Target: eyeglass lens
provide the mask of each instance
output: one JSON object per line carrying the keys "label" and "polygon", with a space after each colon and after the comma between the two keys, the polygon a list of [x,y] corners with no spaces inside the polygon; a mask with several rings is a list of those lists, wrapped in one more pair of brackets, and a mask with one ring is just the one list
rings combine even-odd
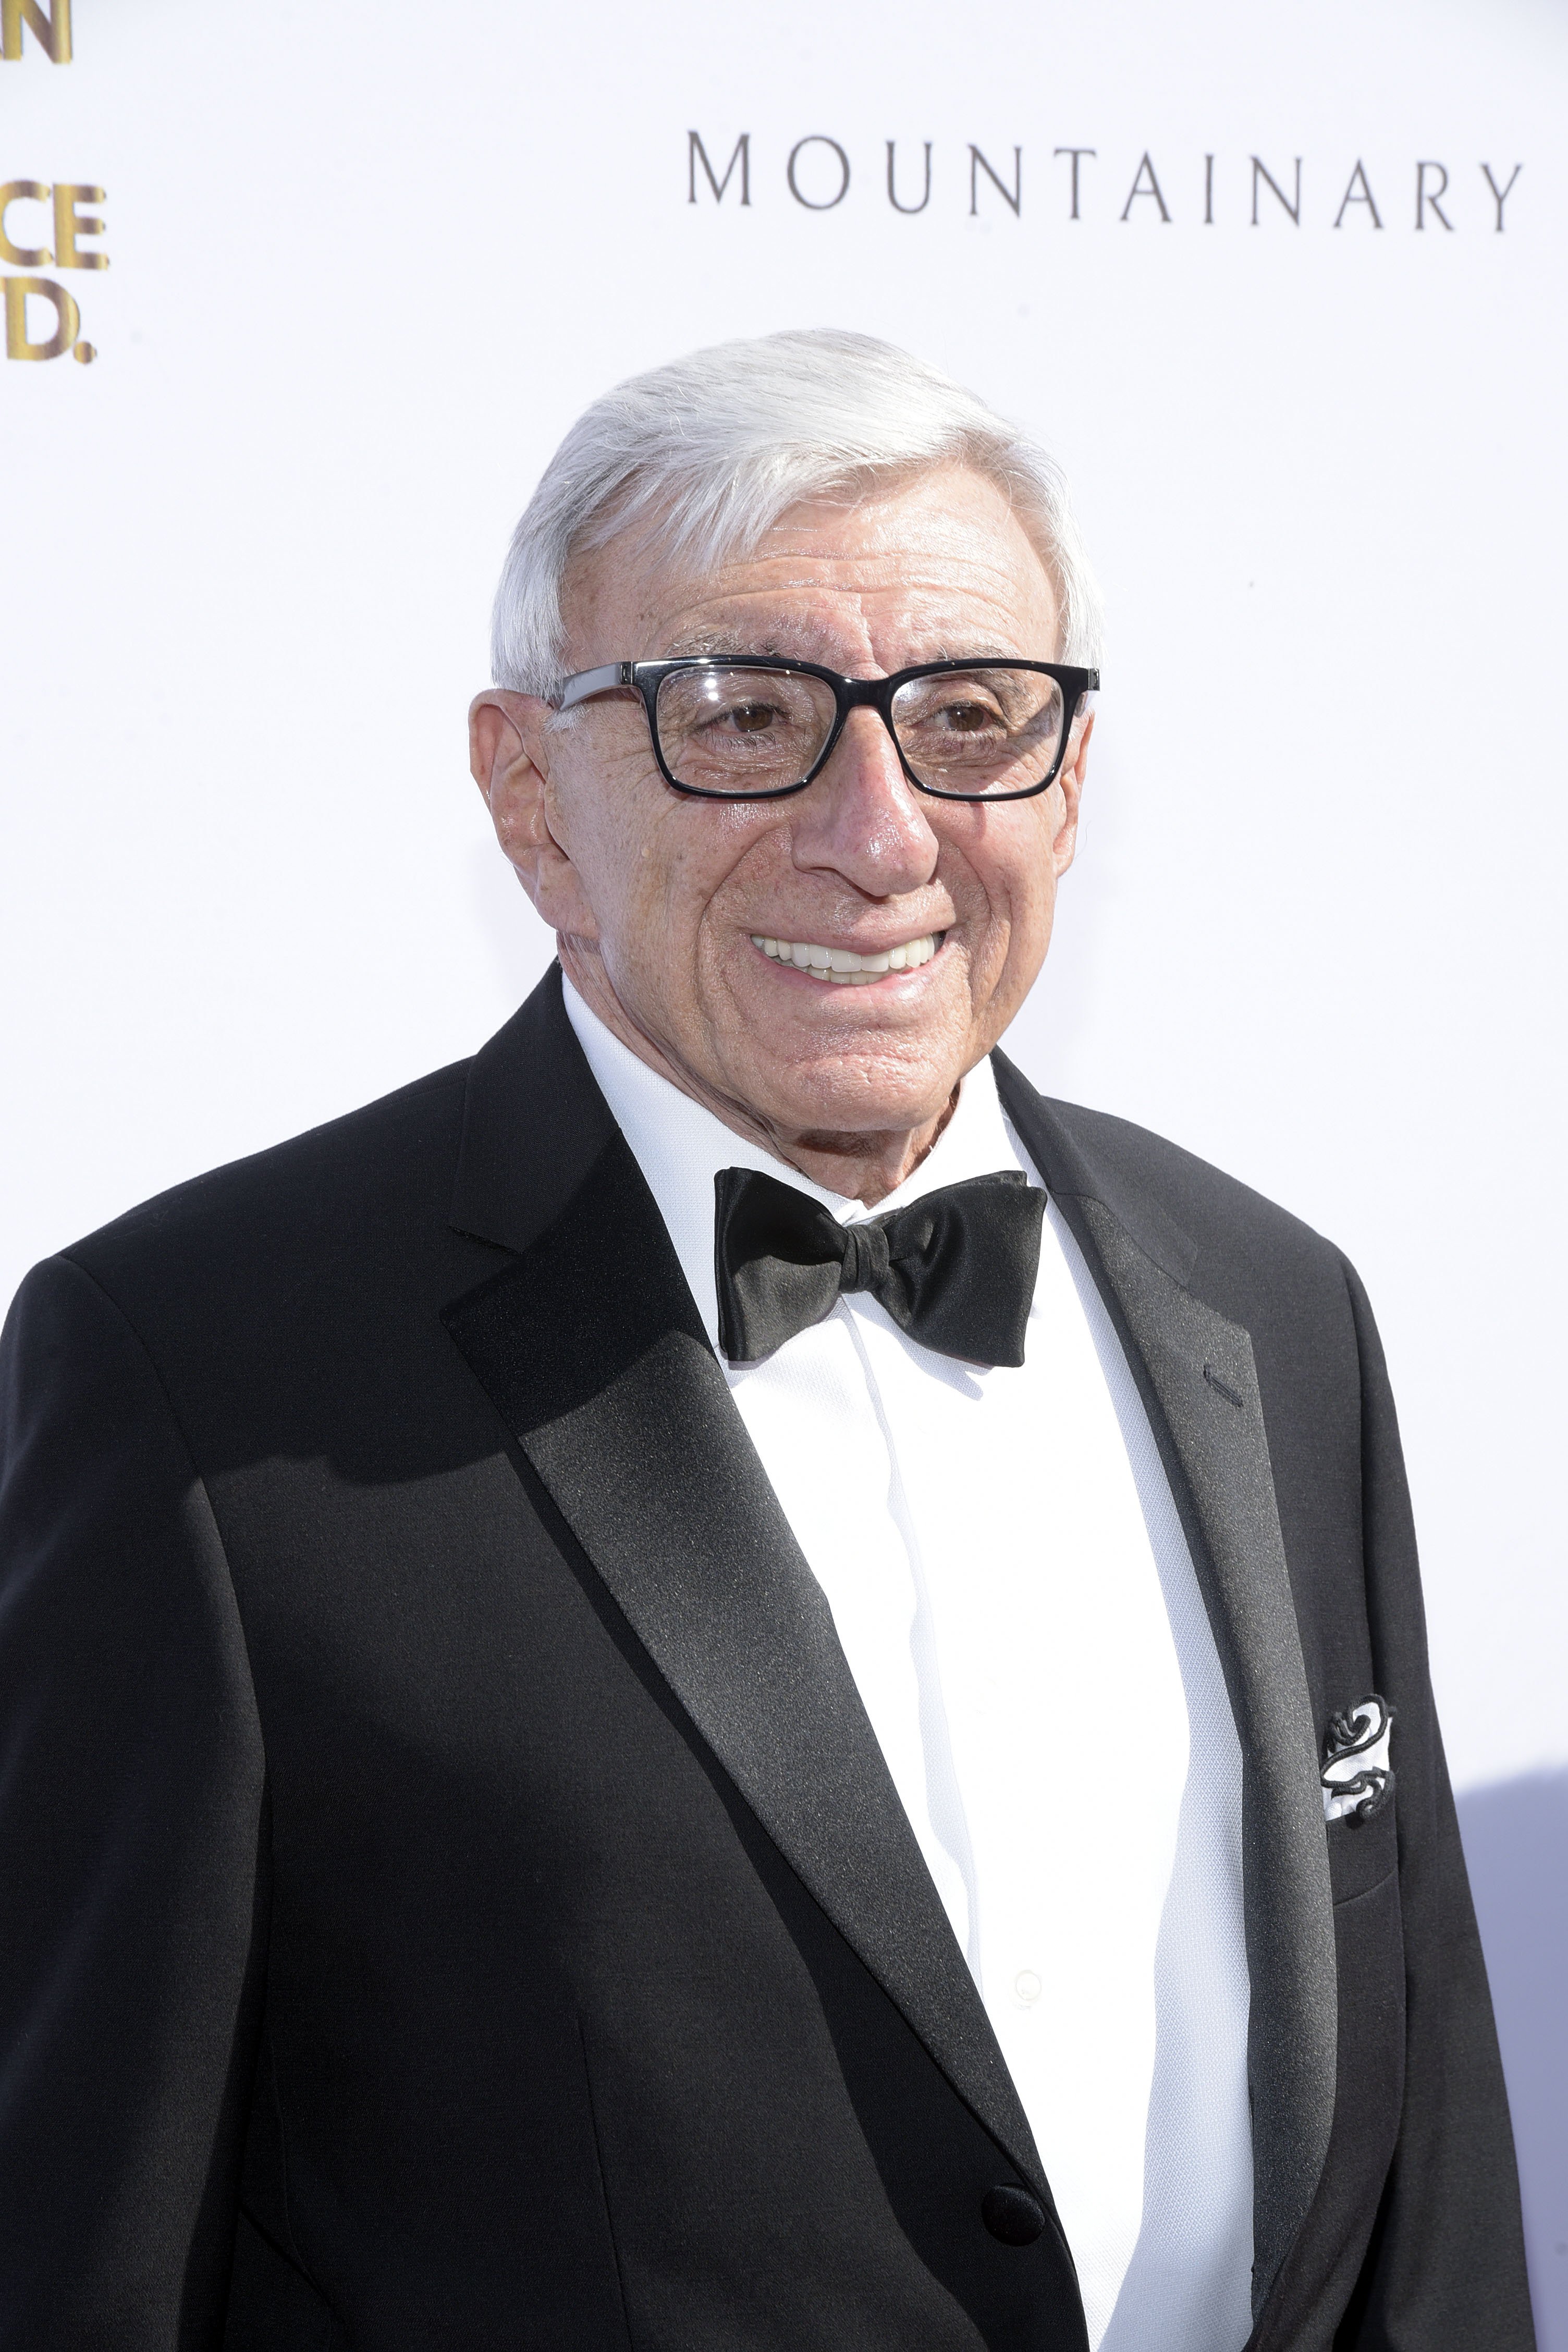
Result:
{"label": "eyeglass lens", "polygon": [[[812,676],[763,669],[696,667],[671,673],[661,681],[655,705],[659,748],[669,775],[692,790],[717,794],[757,793],[784,789],[809,776],[831,734],[837,705],[831,687]],[[935,791],[975,798],[1028,792],[1051,772],[1062,738],[1063,695],[1058,682],[1040,673],[1003,665],[990,665],[908,680],[893,697],[892,719],[896,740],[914,778]]]}

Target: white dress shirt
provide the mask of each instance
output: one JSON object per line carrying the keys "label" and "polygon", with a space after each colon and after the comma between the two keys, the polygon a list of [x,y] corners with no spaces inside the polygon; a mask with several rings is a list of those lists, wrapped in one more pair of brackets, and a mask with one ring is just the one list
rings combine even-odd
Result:
{"label": "white dress shirt", "polygon": [[[1251,2329],[1252,2163],[1247,2067],[1249,1987],[1243,1931],[1238,1738],[1187,1547],[1137,1389],[1091,1276],[1055,1203],[1048,1204],[1023,1368],[978,1369],[928,1350],[903,1334],[869,1295],[854,1294],[760,1365],[726,1367],[732,1395],[806,1560],[826,1593],[850,1670],[1033,2127],[1079,2276],[1091,2346],[1108,2352],[1238,2352]],[[753,1168],[790,1182],[846,1222],[903,1206],[933,1188],[1005,1168],[1042,1181],[1002,1109],[988,1062],[969,1074],[942,1139],[913,1175],[873,1212],[824,1190],[732,1132],[621,1045],[567,984],[565,1006],[595,1076],[647,1181],[715,1346],[714,1177],[724,1167]]]}

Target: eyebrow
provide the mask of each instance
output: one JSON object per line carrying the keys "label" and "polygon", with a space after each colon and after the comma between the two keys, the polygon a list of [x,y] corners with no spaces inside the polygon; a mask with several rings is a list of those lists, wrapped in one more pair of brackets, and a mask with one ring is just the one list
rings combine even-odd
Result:
{"label": "eyebrow", "polygon": [[769,637],[760,641],[728,630],[710,629],[692,632],[677,639],[669,647],[668,658],[752,656],[765,658],[805,658]]}

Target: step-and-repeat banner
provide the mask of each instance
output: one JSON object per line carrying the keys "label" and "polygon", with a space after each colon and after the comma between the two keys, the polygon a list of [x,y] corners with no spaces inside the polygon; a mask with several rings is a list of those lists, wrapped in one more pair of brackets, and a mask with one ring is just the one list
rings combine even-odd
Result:
{"label": "step-and-repeat banner", "polygon": [[550,950],[495,848],[466,769],[464,708],[486,672],[486,608],[509,529],[562,430],[609,382],[708,341],[795,324],[852,325],[906,343],[1027,422],[1068,463],[1108,600],[1109,643],[1084,845],[1046,975],[1010,1043],[1037,1081],[1163,1130],[1289,1205],[1347,1249],[1372,1287],[1399,1389],[1427,1570],[1435,1664],[1508,2049],[1544,2330],[1568,2347],[1568,2097],[1563,1363],[1564,564],[1567,21],[1553,0],[969,0],[547,8],[510,0],[0,0],[0,744],[5,852],[0,876],[0,1292],[36,1257],[160,1187],[323,1118],[471,1049],[505,1018]]}

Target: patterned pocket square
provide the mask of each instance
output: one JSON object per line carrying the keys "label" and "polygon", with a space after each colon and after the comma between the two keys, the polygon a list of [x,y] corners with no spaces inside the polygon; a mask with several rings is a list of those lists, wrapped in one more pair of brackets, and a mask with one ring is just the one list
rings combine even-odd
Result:
{"label": "patterned pocket square", "polygon": [[1383,1810],[1392,1793],[1394,1781],[1389,1756],[1394,1710],[1375,1693],[1331,1718],[1321,1778],[1325,1820],[1368,1821]]}

